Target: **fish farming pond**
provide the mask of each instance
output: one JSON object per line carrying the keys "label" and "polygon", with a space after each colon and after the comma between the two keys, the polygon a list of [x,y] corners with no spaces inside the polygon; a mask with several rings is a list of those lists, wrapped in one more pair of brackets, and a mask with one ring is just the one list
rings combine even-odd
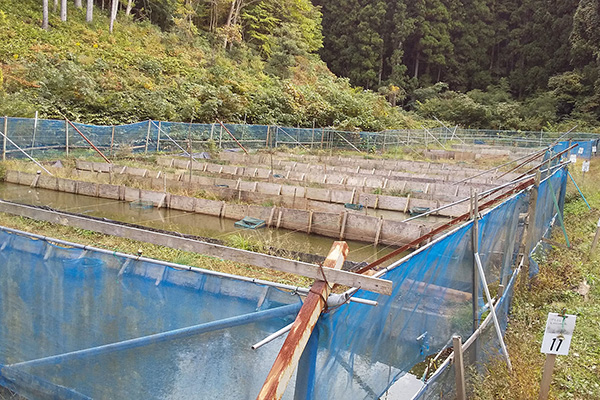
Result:
{"label": "fish farming pond", "polygon": [[[331,246],[332,238],[282,228],[278,229],[271,228],[247,229],[234,227],[234,221],[209,215],[164,208],[156,208],[132,207],[128,201],[113,200],[26,186],[4,182],[0,184],[0,198],[24,204],[50,207],[59,211],[64,211],[144,226],[151,228],[216,239],[232,245],[244,239],[278,248],[320,255],[326,255]],[[348,240],[350,250],[348,260],[358,262],[370,262],[395,250],[393,246],[378,245]]]}

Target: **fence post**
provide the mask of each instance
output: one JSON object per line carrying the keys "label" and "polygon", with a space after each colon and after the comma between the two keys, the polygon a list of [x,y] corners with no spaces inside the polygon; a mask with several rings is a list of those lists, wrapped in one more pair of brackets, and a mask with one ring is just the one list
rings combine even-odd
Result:
{"label": "fence post", "polygon": [[311,139],[311,150],[313,147],[314,142],[315,126],[315,121],[313,118],[313,123]]}
{"label": "fence post", "polygon": [[158,125],[157,140],[157,147],[156,152],[158,153],[160,149],[160,145],[161,127],[161,122],[160,120]]}
{"label": "fence post", "polygon": [[66,155],[68,158],[69,154],[69,127],[66,117],[65,120],[65,149]]}
{"label": "fence post", "polygon": [[148,121],[147,136],[146,135],[145,149],[144,153],[147,154],[149,138],[150,134],[151,126],[151,120],[149,119]]}
{"label": "fence post", "polygon": [[[478,190],[471,190],[473,226],[472,231],[472,241],[473,253],[479,253],[479,225],[478,218],[479,220],[478,197]],[[473,332],[475,332],[479,325],[478,311],[479,289],[480,284],[477,269],[476,261],[474,258],[473,262],[472,277],[473,287],[472,302],[473,324]]]}
{"label": "fence post", "polygon": [[529,258],[529,254],[532,250],[534,237],[533,236],[536,220],[536,215],[538,192],[541,179],[541,172],[538,168],[533,187],[530,193],[527,221],[527,229],[524,249],[524,270],[522,279],[526,282],[529,278],[529,269],[530,265]]}
{"label": "fence post", "polygon": [[454,359],[455,381],[456,385],[456,395],[458,400],[466,400],[466,392],[464,372],[464,363],[463,356],[462,343],[461,336],[455,335],[452,339],[453,343]]}
{"label": "fence post", "polygon": [[111,137],[110,152],[111,157],[113,154],[114,136],[115,134],[115,127],[113,124],[112,129]]}
{"label": "fence post", "polygon": [[219,137],[219,147],[221,150],[222,146],[222,139],[223,127],[221,124],[220,128]]}
{"label": "fence post", "polygon": [[4,129],[3,133],[4,133],[3,141],[2,160],[2,161],[6,161],[6,145],[7,141],[6,137],[8,136],[8,118],[6,115],[4,118]]}

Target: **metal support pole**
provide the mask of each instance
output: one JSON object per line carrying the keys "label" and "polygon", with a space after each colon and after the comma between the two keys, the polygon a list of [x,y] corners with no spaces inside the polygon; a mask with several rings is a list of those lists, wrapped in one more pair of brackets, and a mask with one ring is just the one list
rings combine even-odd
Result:
{"label": "metal support pole", "polygon": [[69,154],[69,126],[68,121],[65,116],[65,149],[66,155],[68,158]]}
{"label": "metal support pole", "polygon": [[[473,332],[475,332],[479,325],[479,308],[478,304],[479,300],[479,291],[480,283],[478,277],[476,261],[474,258],[473,262],[472,277],[473,287],[472,302],[473,324]],[[473,217],[472,240],[472,245],[474,254],[479,252],[479,215],[478,192],[477,190],[472,190],[472,207]]]}
{"label": "metal support pole", "polygon": [[33,150],[35,145],[35,141],[37,129],[38,119],[38,111],[36,111],[35,114],[34,124],[32,142],[30,152],[30,154],[34,155],[33,154]]}
{"label": "metal support pole", "polygon": [[159,152],[160,150],[160,143],[161,137],[160,139],[162,129],[161,128],[161,122],[160,120],[158,125],[157,140],[157,148],[156,152]]}
{"label": "metal support pole", "polygon": [[549,178],[548,181],[549,186],[552,197],[553,202],[556,209],[558,218],[565,238],[567,247],[570,248],[570,244],[566,230],[562,214],[562,212],[559,207],[555,193],[553,187],[551,183],[551,178]]}
{"label": "metal support pole", "polygon": [[6,115],[4,118],[4,132],[5,134],[3,140],[2,160],[3,162],[6,161],[6,146],[8,131],[8,118]]}
{"label": "metal support pole", "polygon": [[50,175],[53,176],[53,174],[48,171],[45,167],[38,162],[17,145],[9,138],[2,132],[0,132],[4,139],[4,143],[6,143],[6,139],[7,140],[14,146],[19,150],[28,158]]}
{"label": "metal support pole", "polygon": [[591,208],[585,197],[577,184],[574,179],[569,170],[567,168],[567,172],[572,181],[582,198],[586,204],[589,210],[591,210]]}
{"label": "metal support pole", "polygon": [[111,139],[110,150],[110,154],[112,158],[113,155],[114,137],[115,133],[115,127],[113,124],[112,128]]}
{"label": "metal support pole", "polygon": [[530,194],[527,221],[527,232],[525,238],[525,249],[524,253],[525,255],[523,280],[527,280],[529,277],[529,268],[530,264],[529,259],[529,254],[532,250],[534,237],[533,237],[536,221],[536,215],[538,194],[541,177],[541,171],[538,170],[535,177],[534,185],[531,190]]}
{"label": "metal support pole", "polygon": [[512,366],[508,352],[505,344],[503,338],[502,333],[497,317],[495,307],[492,301],[482,264],[478,253],[475,253],[475,259],[477,264],[479,275],[488,303],[488,307],[492,316],[497,336],[506,359],[507,365],[510,372],[512,373]]}
{"label": "metal support pole", "polygon": [[148,148],[149,139],[150,135],[150,132],[152,120],[148,120],[147,137],[146,135],[145,148],[144,153],[147,154]]}

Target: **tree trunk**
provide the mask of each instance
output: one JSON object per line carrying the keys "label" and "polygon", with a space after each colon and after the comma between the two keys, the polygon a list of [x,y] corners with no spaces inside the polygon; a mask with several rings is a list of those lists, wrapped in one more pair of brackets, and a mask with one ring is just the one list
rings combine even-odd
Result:
{"label": "tree trunk", "polygon": [[52,12],[55,13],[56,13],[56,12],[58,8],[58,0],[54,0],[53,4],[53,8]]}
{"label": "tree trunk", "polygon": [[67,0],[61,0],[61,7],[60,11],[61,21],[65,22],[66,20],[67,22]]}
{"label": "tree trunk", "polygon": [[93,20],[93,11],[94,1],[92,0],[87,0],[86,20],[86,22],[91,23]]}
{"label": "tree trunk", "polygon": [[82,7],[82,0],[74,0],[75,7],[81,9]]}
{"label": "tree trunk", "polygon": [[43,18],[42,27],[43,29],[48,30],[49,24],[48,20],[49,18],[48,12],[49,8],[48,0],[43,0]]}
{"label": "tree trunk", "polygon": [[114,24],[114,22],[116,19],[118,7],[118,0],[112,0],[111,11],[110,20],[109,31],[112,35]]}
{"label": "tree trunk", "polygon": [[[237,0],[233,0],[231,4],[231,5],[227,21],[225,25],[227,27],[231,26],[232,25],[233,17],[235,12]],[[223,48],[226,49],[227,47],[228,41],[227,32],[225,32],[225,36]]]}
{"label": "tree trunk", "polygon": [[126,9],[126,15],[130,15],[131,13],[131,9],[132,11],[133,4],[132,0],[128,0],[127,6]]}
{"label": "tree trunk", "polygon": [[419,72],[419,58],[417,55],[415,62],[414,78],[417,78],[418,80]]}

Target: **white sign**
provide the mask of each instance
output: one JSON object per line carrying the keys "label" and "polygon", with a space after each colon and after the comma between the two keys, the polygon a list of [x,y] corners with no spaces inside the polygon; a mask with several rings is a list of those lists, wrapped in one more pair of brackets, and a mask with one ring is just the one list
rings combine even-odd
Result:
{"label": "white sign", "polygon": [[592,146],[592,152],[595,153],[597,152],[597,147],[596,146]]}
{"label": "white sign", "polygon": [[571,162],[569,163],[576,163],[577,155],[573,154],[571,154],[570,157],[569,161]]}
{"label": "white sign", "polygon": [[541,352],[546,354],[567,355],[569,351],[576,320],[576,316],[567,314],[563,316],[556,313],[549,313],[544,336],[541,348]]}
{"label": "white sign", "polygon": [[579,147],[578,152],[579,155],[581,155],[585,152],[584,151],[583,147]]}
{"label": "white sign", "polygon": [[591,161],[583,161],[582,166],[582,172],[589,172],[590,162]]}

